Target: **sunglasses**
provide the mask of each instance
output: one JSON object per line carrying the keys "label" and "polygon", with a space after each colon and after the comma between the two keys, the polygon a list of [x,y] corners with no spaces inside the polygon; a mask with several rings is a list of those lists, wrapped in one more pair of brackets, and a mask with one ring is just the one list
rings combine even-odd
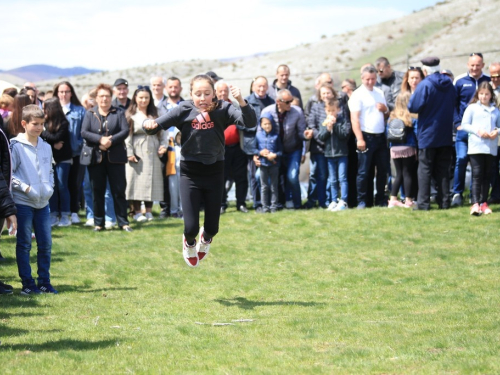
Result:
{"label": "sunglasses", "polygon": [[286,101],[282,99],[279,99],[279,101],[283,103],[288,105],[292,103],[294,101],[292,100]]}
{"label": "sunglasses", "polygon": [[24,88],[25,90],[29,90],[36,91],[34,87],[26,86]]}
{"label": "sunglasses", "polygon": [[493,74],[489,77],[493,78],[497,79],[495,78],[500,78],[500,74]]}
{"label": "sunglasses", "polygon": [[150,90],[150,88],[151,87],[147,86],[138,85],[137,90]]}
{"label": "sunglasses", "polygon": [[475,56],[480,56],[478,57],[483,58],[483,54],[481,53],[474,53],[474,52],[470,54],[470,57]]}
{"label": "sunglasses", "polygon": [[421,67],[419,67],[409,66],[408,69],[409,71],[413,70],[417,70],[421,71],[422,70]]}

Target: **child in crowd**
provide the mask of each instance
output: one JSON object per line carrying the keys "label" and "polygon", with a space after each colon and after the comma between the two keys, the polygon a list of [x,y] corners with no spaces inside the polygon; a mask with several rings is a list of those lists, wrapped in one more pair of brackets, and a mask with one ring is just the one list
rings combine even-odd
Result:
{"label": "child in crowd", "polygon": [[[216,99],[213,79],[206,75],[197,75],[192,80],[190,86],[192,101],[182,101],[177,107],[155,120],[146,120],[143,125],[148,134],[154,134],[163,129],[168,129],[172,126],[176,126],[181,132],[180,188],[184,219],[183,250],[183,257],[188,266],[196,267],[203,258],[208,254],[212,240],[218,231],[221,207],[221,199],[224,187],[224,152],[225,148],[224,129],[233,124],[242,129],[255,126],[256,118],[254,111],[242,97],[240,89],[236,87],[230,86],[231,94],[238,103],[241,109],[236,108],[232,103],[221,101]],[[199,229],[199,240],[197,244],[196,238],[198,234],[200,205],[203,200],[205,208],[205,217],[204,226]]]}
{"label": "child in crowd", "polygon": [[487,82],[482,82],[479,86],[469,105],[465,110],[461,125],[457,130],[463,130],[469,133],[468,144],[468,153],[472,169],[472,206],[469,214],[477,216],[484,212],[485,215],[493,213],[487,203],[491,168],[498,151],[497,140],[500,123],[500,112],[495,105],[495,96],[491,85]]}
{"label": "child in crowd", "polygon": [[[324,105],[326,117],[322,123],[318,138],[325,143],[324,152],[328,165],[328,178],[331,191],[331,202],[328,208],[331,211],[339,211],[347,209],[348,189],[347,173],[348,159],[348,139],[351,132],[351,127],[342,114],[335,93],[331,87],[324,86],[325,91],[330,90],[333,96],[325,97],[322,102],[317,104]],[[340,188],[340,200],[338,200],[339,196],[339,186]]]}
{"label": "child in crowd", "polygon": [[170,196],[170,209],[171,217],[173,218],[182,219],[182,210],[180,202],[180,191],[179,187],[180,175],[180,151],[181,133],[176,127],[172,127],[168,133],[169,136],[168,141],[168,149],[167,153],[166,174],[168,176],[168,180]]}
{"label": "child in crowd", "polygon": [[[401,120],[405,124],[406,136],[406,142],[401,144],[390,144],[390,153],[396,169],[396,175],[393,180],[390,199],[388,203],[388,208],[399,207],[412,208],[417,192],[417,142],[416,135],[417,119],[411,115],[408,109],[408,105],[411,95],[410,91],[404,91],[397,96],[394,109],[391,113],[389,121]],[[402,184],[404,187],[405,199],[405,203],[402,203],[397,196]]]}
{"label": "child in crowd", "polygon": [[51,146],[53,157],[55,162],[54,171],[54,181],[55,179],[54,193],[49,201],[51,222],[51,226],[57,225],[61,227],[71,226],[71,221],[70,217],[71,213],[70,207],[69,176],[72,159],[72,150],[70,140],[69,127],[69,123],[64,113],[58,98],[53,97],[46,100],[43,104],[45,115],[45,129],[42,133],[41,137]]}
{"label": "child in crowd", "polygon": [[[277,132],[277,127],[271,114],[267,113],[262,115],[260,122],[261,129],[257,132],[256,139],[256,143],[257,153],[259,157],[260,165],[261,196],[262,208],[262,213],[273,213],[277,212],[279,172],[280,158],[282,154],[282,146],[280,138]],[[269,198],[269,192],[271,192],[271,196]]]}
{"label": "child in crowd", "polygon": [[[54,179],[52,167],[52,153],[50,145],[44,141],[40,137],[43,130],[45,117],[43,111],[36,105],[28,105],[22,109],[22,119],[21,124],[25,131],[11,140],[13,197],[16,204],[18,226],[17,233],[16,256],[19,274],[22,282],[22,289],[21,294],[26,295],[45,293],[57,293],[50,283],[50,270],[52,242],[49,207],[48,202],[53,193]],[[30,262],[30,256],[32,236],[32,229],[34,229],[38,250],[37,254],[38,274],[38,286],[32,276]]]}

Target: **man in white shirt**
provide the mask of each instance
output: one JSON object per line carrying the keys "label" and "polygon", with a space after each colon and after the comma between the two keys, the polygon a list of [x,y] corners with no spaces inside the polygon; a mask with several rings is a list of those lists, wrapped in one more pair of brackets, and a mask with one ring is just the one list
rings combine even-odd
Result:
{"label": "man in white shirt", "polygon": [[362,85],[354,91],[349,100],[348,104],[351,114],[352,129],[355,136],[358,155],[358,170],[357,179],[358,209],[366,209],[368,180],[370,176],[369,170],[372,164],[376,166],[377,188],[377,193],[375,203],[380,206],[386,206],[387,202],[385,198],[385,188],[387,177],[387,169],[389,157],[385,133],[385,118],[389,113],[386,101],[383,92],[375,86],[377,79],[377,71],[373,66],[369,65],[362,69],[361,74]]}

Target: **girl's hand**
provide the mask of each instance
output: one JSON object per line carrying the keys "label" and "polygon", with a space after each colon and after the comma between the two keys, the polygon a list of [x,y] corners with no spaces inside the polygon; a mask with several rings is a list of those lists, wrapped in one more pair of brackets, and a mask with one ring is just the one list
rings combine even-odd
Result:
{"label": "girl's hand", "polygon": [[268,160],[271,161],[275,160],[277,156],[275,153],[270,152],[267,157]]}
{"label": "girl's hand", "polygon": [[64,141],[59,141],[61,142],[58,142],[53,145],[54,149],[59,150],[63,147]]}
{"label": "girl's hand", "polygon": [[478,136],[482,138],[489,138],[489,133],[485,132],[487,131],[482,130],[478,130],[477,133]]}
{"label": "girl's hand", "polygon": [[267,157],[269,155],[269,151],[266,149],[264,149],[260,151],[260,155],[264,157]]}
{"label": "girl's hand", "polygon": [[489,135],[490,139],[495,140],[493,139],[497,138],[498,134],[498,129],[493,130],[492,133],[491,131]]}
{"label": "girl's hand", "polygon": [[241,94],[241,90],[237,87],[232,85],[229,85],[229,86],[231,93],[231,94],[241,107],[243,107],[247,105]]}
{"label": "girl's hand", "polygon": [[151,130],[157,128],[158,126],[158,125],[155,120],[146,120],[143,124],[143,128],[147,130]]}
{"label": "girl's hand", "polygon": [[254,164],[255,162],[256,167],[260,167],[261,165],[261,161],[260,161],[258,156],[256,155],[254,155],[253,158]]}
{"label": "girl's hand", "polygon": [[161,156],[167,152],[167,148],[165,146],[161,145],[158,150],[158,154]]}

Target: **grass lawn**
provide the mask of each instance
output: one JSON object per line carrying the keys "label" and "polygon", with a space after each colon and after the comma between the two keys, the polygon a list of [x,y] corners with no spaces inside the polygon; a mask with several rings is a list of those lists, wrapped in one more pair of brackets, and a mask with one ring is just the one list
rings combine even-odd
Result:
{"label": "grass lawn", "polygon": [[494,215],[470,218],[467,207],[443,211],[415,212],[404,209],[384,209],[350,210],[334,213],[321,210],[285,211],[270,215],[243,214],[231,208],[221,219],[221,230],[215,239],[209,256],[195,270],[186,266],[181,253],[182,221],[170,219],[135,225],[133,234],[117,230],[95,233],[82,225],[53,229],[52,283],[61,294],[30,297],[21,296],[14,255],[15,241],[4,234],[0,248],[8,260],[0,265],[0,279],[16,286],[15,295],[0,297],[0,374],[195,374],[489,374],[500,373],[500,295],[499,224],[500,206],[493,206]]}

